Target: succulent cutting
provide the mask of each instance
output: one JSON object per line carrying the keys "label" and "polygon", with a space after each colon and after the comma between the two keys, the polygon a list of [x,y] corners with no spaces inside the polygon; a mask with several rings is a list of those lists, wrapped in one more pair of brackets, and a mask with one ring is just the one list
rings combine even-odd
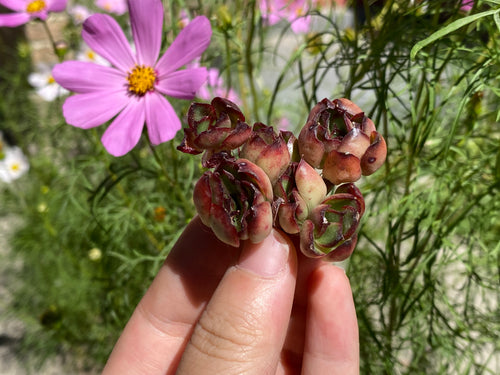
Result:
{"label": "succulent cutting", "polygon": [[195,185],[193,197],[196,209],[203,223],[209,227],[221,241],[237,248],[243,239],[256,243],[263,240],[274,227],[299,238],[300,248],[305,255],[332,261],[343,261],[351,255],[356,244],[360,221],[366,207],[361,191],[353,184],[363,175],[367,176],[375,172],[385,161],[387,149],[384,138],[377,132],[374,124],[357,105],[345,98],[330,100],[325,98],[312,109],[297,139],[290,131],[276,131],[271,127],[259,122],[250,127],[238,106],[229,100],[217,97],[209,103],[192,103],[187,116],[188,127],[184,129],[184,138],[178,149],[183,152],[195,155],[202,154],[202,166],[207,169]]}

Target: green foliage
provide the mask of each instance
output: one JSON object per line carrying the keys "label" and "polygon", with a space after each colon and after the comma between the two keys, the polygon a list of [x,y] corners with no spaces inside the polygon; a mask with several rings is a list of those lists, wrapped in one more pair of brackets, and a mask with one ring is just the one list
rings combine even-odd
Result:
{"label": "green foliage", "polygon": [[[181,9],[211,17],[215,35],[202,63],[219,68],[227,86],[237,90],[249,122],[260,120],[272,124],[285,114],[296,128],[301,127],[310,108],[324,97],[351,97],[372,119],[389,144],[387,165],[361,183],[368,207],[357,248],[348,265],[359,321],[362,374],[493,374],[495,355],[498,362],[498,290],[500,279],[500,204],[498,198],[500,186],[500,59],[498,16],[500,5],[497,1],[477,1],[469,16],[460,9],[461,1],[443,0],[422,1],[388,0],[378,7],[367,0],[353,10],[355,22],[352,28],[342,26],[342,18],[333,6],[310,12],[317,27],[307,35],[293,35],[289,26],[267,27],[261,20],[255,1],[233,3],[166,1],[167,17],[176,21]],[[64,348],[92,364],[102,365],[122,328],[182,230],[195,212],[191,200],[192,186],[202,172],[196,158],[186,157],[175,150],[182,136],[152,149],[145,136],[139,146],[124,158],[112,158],[98,142],[104,127],[85,131],[65,125],[60,111],[61,101],[36,106],[26,98],[29,57],[22,53],[24,41],[1,52],[18,63],[0,68],[0,74],[14,88],[0,98],[1,129],[9,129],[30,156],[31,172],[13,185],[0,185],[0,214],[14,213],[21,217],[24,225],[12,235],[12,250],[24,260],[13,309],[28,324],[24,351],[46,356]],[[167,24],[166,37],[169,43],[178,31],[177,23]],[[79,34],[71,25],[66,33],[76,48]],[[185,115],[188,103],[175,102],[178,114]]]}

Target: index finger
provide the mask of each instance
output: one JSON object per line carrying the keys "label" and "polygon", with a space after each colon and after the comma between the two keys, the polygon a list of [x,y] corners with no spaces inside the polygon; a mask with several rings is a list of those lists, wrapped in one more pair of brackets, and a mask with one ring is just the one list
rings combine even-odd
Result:
{"label": "index finger", "polygon": [[211,297],[225,272],[231,265],[235,264],[239,256],[239,249],[227,245],[218,240],[210,229],[202,224],[198,216],[190,223],[181,236],[127,324],[114,349],[102,374],[174,374],[181,355],[191,335],[194,326]]}

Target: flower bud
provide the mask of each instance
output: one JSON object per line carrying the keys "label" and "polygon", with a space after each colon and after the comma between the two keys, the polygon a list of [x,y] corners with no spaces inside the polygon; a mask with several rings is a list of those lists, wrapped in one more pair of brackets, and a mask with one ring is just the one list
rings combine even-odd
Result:
{"label": "flower bud", "polygon": [[265,171],[273,185],[287,168],[290,162],[290,154],[287,143],[284,138],[282,133],[277,134],[272,127],[259,123],[253,125],[253,133],[243,146],[240,152],[240,157],[245,158],[256,164]]}
{"label": "flower bud", "polygon": [[239,246],[241,240],[248,239],[252,242],[257,243],[263,240],[271,231],[273,221],[271,203],[273,196],[272,187],[268,177],[263,170],[253,163],[245,159],[236,160],[228,158],[221,160],[214,170],[205,172],[195,186],[193,198],[196,209],[203,223],[211,228],[217,237],[223,242],[235,247]]}
{"label": "flower bud", "polygon": [[354,185],[350,183],[339,186],[333,195],[329,196],[310,213],[308,219],[304,222],[300,231],[300,243],[301,251],[306,255],[312,257],[326,257],[326,259],[333,261],[340,261],[345,259],[353,252],[357,239],[357,229],[365,208],[364,201],[360,191]]}
{"label": "flower bud", "polygon": [[231,14],[227,6],[228,5],[223,5],[218,8],[217,13],[217,18],[219,26],[222,30],[227,31],[231,29],[233,27]]}
{"label": "flower bud", "polygon": [[57,56],[60,60],[61,61],[63,60],[67,53],[69,48],[69,44],[65,41],[64,40],[60,40],[54,43],[56,44],[54,45]]}

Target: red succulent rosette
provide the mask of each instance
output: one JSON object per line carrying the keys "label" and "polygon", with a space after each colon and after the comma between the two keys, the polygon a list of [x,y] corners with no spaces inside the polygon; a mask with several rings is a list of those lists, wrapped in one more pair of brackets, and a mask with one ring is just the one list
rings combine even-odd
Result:
{"label": "red succulent rosette", "polygon": [[210,154],[222,151],[229,151],[237,148],[246,142],[248,138],[252,135],[252,129],[245,121],[245,117],[236,104],[224,98],[215,97],[210,104],[206,103],[194,103],[190,106],[187,116],[188,127],[184,129],[184,138],[181,144],[177,148],[184,153],[195,154],[199,154],[205,151],[210,151]]}
{"label": "red succulent rosette", "polygon": [[333,195],[328,197],[313,209],[308,218],[302,225],[300,233],[300,246],[303,253],[311,257],[321,257],[331,261],[342,261],[349,257],[353,251],[357,241],[357,232],[360,221],[365,209],[365,205],[363,197],[358,188],[352,182],[338,186]]}
{"label": "red succulent rosette", "polygon": [[222,158],[213,171],[206,171],[195,185],[193,197],[196,209],[203,223],[212,229],[220,240],[235,247],[239,246],[241,240],[248,239],[252,242],[257,243],[263,240],[270,232],[272,228],[272,214],[271,203],[273,196],[271,183],[263,170],[255,164],[245,159]]}
{"label": "red succulent rosette", "polygon": [[365,116],[359,107],[346,98],[332,100],[324,99],[313,108],[305,125],[302,129],[298,138],[299,152],[306,161],[314,167],[323,169],[323,177],[335,185],[347,182],[355,182],[363,175],[369,175],[375,172],[385,161],[387,149],[384,138],[377,132],[372,120]]}

